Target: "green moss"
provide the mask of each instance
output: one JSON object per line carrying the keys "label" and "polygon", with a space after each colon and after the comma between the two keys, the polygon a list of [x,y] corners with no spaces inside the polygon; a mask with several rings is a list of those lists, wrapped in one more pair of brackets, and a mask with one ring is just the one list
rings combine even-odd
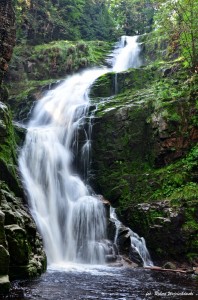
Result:
{"label": "green moss", "polygon": [[41,92],[45,86],[64,78],[68,75],[76,72],[88,67],[97,65],[102,65],[107,55],[112,47],[112,43],[97,41],[80,41],[76,42],[72,41],[55,41],[50,43],[34,46],[19,46],[15,47],[13,56],[10,67],[9,76],[9,84],[10,96],[9,103],[13,111],[14,117],[21,120],[29,112],[33,102],[35,100],[41,96]]}
{"label": "green moss", "polygon": [[4,136],[1,141],[0,148],[0,160],[4,162],[9,168],[12,172],[13,175],[15,175],[15,168],[14,166],[17,160],[16,157],[16,145],[14,129],[13,130],[11,114],[9,110],[6,106],[2,106],[1,109],[1,129],[4,130]]}
{"label": "green moss", "polygon": [[[139,70],[132,70],[118,74],[119,84],[116,96],[111,92],[114,85],[115,74],[106,74],[98,79],[93,86],[92,102],[97,104],[96,120],[93,141],[93,166],[95,178],[93,185],[98,193],[102,193],[117,209],[119,216],[125,224],[146,238],[148,246],[156,257],[165,259],[169,257],[175,258],[182,257],[188,259],[187,254],[192,255],[197,252],[197,213],[198,193],[197,174],[198,150],[191,135],[196,131],[196,114],[198,109],[195,99],[197,99],[197,75],[192,75],[183,70],[179,61],[165,63],[161,62],[151,66],[144,67]],[[145,203],[145,212],[138,209],[140,203]],[[98,94],[103,99],[97,98]],[[174,236],[176,228],[178,232]],[[170,235],[174,237],[170,241]],[[169,247],[167,252],[167,242]]]}
{"label": "green moss", "polygon": [[[112,47],[111,43],[95,41],[86,42],[82,41],[77,42],[69,41],[55,41],[48,44],[43,44],[35,46],[19,46],[15,47],[13,57],[11,63],[11,70],[10,74],[12,81],[31,80],[44,80],[61,78],[69,73],[75,72],[84,67],[88,66],[101,65]],[[14,94],[14,87],[10,92]]]}

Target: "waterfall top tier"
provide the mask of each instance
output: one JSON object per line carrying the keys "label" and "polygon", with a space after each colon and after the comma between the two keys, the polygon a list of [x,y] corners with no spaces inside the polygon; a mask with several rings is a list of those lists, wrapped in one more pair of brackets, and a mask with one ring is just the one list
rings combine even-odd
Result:
{"label": "waterfall top tier", "polygon": [[130,68],[137,68],[141,66],[142,64],[141,60],[139,56],[141,50],[139,45],[137,41],[138,40],[138,36],[122,36],[119,43],[118,44],[118,49],[115,49],[115,55],[113,65],[113,71],[118,73],[119,72],[125,71]]}

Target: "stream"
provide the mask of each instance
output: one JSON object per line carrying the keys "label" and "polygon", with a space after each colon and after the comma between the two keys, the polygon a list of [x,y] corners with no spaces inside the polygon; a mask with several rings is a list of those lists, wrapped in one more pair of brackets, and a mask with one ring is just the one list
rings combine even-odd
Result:
{"label": "stream", "polygon": [[101,266],[71,265],[65,269],[64,268],[58,270],[48,269],[48,271],[39,278],[32,281],[22,281],[14,283],[15,289],[15,293],[13,297],[5,299],[13,299],[17,300],[24,299],[67,300],[93,300],[97,299],[104,300],[124,300],[133,299],[137,300],[144,299],[192,299],[190,300],[198,299],[198,295],[197,282],[182,274],[177,274],[169,272],[163,272],[147,270],[140,268],[119,267]]}

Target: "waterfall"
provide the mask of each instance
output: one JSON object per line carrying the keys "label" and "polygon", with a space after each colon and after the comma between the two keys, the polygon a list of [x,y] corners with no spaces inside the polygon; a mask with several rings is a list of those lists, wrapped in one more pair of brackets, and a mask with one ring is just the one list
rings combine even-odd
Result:
{"label": "waterfall", "polygon": [[28,195],[31,212],[42,235],[48,259],[49,264],[64,261],[68,261],[92,263],[104,263],[105,255],[105,245],[103,245],[106,238],[106,218],[103,203],[94,196],[89,193],[89,189],[74,171],[72,165],[76,141],[76,134],[79,128],[83,123],[89,106],[88,89],[95,79],[106,72],[106,69],[94,69],[72,76],[54,90],[48,92],[45,97],[40,100],[34,110],[32,118],[28,125],[28,130],[25,143],[20,155],[19,162],[20,168]]}
{"label": "waterfall", "polygon": [[133,67],[133,68],[137,68],[141,66],[142,62],[139,56],[141,49],[139,46],[138,41],[137,43],[138,36],[122,36],[118,44],[117,45],[118,48],[114,51],[115,56],[114,54],[113,71],[116,72],[121,72]]}
{"label": "waterfall", "polygon": [[117,44],[114,51],[113,60],[113,68],[112,68],[115,73],[115,84],[114,82],[115,89],[115,93],[116,95],[118,91],[117,72],[121,72],[133,67],[133,68],[137,68],[141,66],[142,62],[139,55],[141,50],[140,46],[137,42],[138,36],[122,36],[120,40]]}
{"label": "waterfall", "polygon": [[[80,177],[76,174],[73,164],[76,150],[78,152],[78,129],[83,126],[89,107],[89,99],[88,95],[89,89],[93,82],[101,75],[113,70],[118,71],[125,70],[130,66],[138,64],[138,52],[134,49],[139,47],[135,38],[127,37],[123,37],[119,46],[113,54],[113,69],[101,68],[91,69],[69,77],[61,84],[53,90],[49,91],[37,104],[33,111],[32,117],[27,127],[27,133],[25,142],[20,154],[19,161],[19,165],[23,179],[24,185],[27,192],[30,209],[39,230],[43,238],[45,248],[48,260],[48,264],[65,262],[94,263],[101,264],[105,262],[105,255],[109,254],[108,243],[106,236],[106,218],[104,206],[101,200],[94,194],[86,183],[86,180],[82,181]],[[81,150],[82,156],[82,160],[86,168],[89,163],[90,137],[91,130],[88,131],[84,145]]]}

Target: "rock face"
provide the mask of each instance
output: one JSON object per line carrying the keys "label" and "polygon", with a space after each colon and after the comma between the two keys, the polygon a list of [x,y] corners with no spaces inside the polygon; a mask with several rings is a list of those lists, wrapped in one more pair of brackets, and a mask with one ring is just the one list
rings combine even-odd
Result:
{"label": "rock face", "polygon": [[[0,7],[0,21],[1,25],[0,34],[0,171],[0,259],[0,294],[8,292],[10,284],[8,279],[31,277],[38,275],[46,269],[46,257],[43,248],[41,239],[36,230],[36,226],[23,202],[25,198],[18,175],[17,164],[17,142],[19,142],[21,133],[13,127],[10,109],[6,105],[8,98],[8,93],[6,87],[2,86],[2,80],[12,54],[12,50],[15,43],[14,12],[10,0],[2,1]],[[20,133],[17,136],[16,132]]]}
{"label": "rock face", "polygon": [[0,167],[1,171],[0,176],[0,294],[9,290],[9,279],[24,278],[30,278],[41,274],[46,268],[46,257],[43,248],[42,241],[36,229],[36,226],[28,210],[24,204],[25,198],[18,175],[16,164],[16,151],[17,147],[16,138],[17,137],[13,127],[10,112],[6,105],[0,102]]}
{"label": "rock face", "polygon": [[196,99],[198,81],[197,74],[188,75],[177,62],[163,65],[146,67],[121,73],[117,75],[119,79],[117,93],[113,92],[113,82],[116,74],[107,74],[98,79],[90,92],[93,103],[100,101],[98,107],[93,128],[92,178],[91,183],[97,192],[104,195],[117,209],[117,213],[122,222],[140,235],[146,238],[147,246],[155,260],[185,260],[195,263],[198,249],[197,240],[198,236],[197,215],[198,192],[197,177],[197,157],[198,153],[197,144],[198,138],[197,109],[194,99]]}
{"label": "rock face", "polygon": [[130,211],[130,213],[125,212],[125,216],[127,220],[131,225],[135,231],[144,236],[147,241],[147,246],[151,251],[151,255],[155,261],[172,259],[175,261],[182,262],[185,256],[189,256],[188,259],[193,259],[196,263],[197,243],[197,237],[198,231],[197,227],[198,217],[198,202],[187,202],[181,200],[181,203],[177,205],[173,205],[173,203],[165,199],[164,201],[148,203],[143,203],[135,205]]}
{"label": "rock face", "polygon": [[1,0],[0,11],[0,19],[1,23],[0,34],[0,82],[1,84],[4,73],[8,68],[8,63],[11,58],[14,44],[15,44],[15,17],[14,12],[12,6],[12,1],[10,0]]}
{"label": "rock face", "polygon": [[[15,20],[12,6],[10,1],[1,1],[0,10],[0,20],[1,24],[0,33],[0,101],[6,101],[8,97],[7,89],[2,85],[2,81],[4,74],[8,67],[8,62],[11,58],[13,48],[15,41],[15,31],[14,22]],[[0,191],[0,291],[7,292],[9,288],[9,280],[8,276],[9,264],[9,258],[10,260],[5,233],[4,224],[5,215],[1,210],[1,206],[2,196]],[[5,139],[6,134],[6,130],[1,122],[0,137],[1,141]],[[5,106],[1,102],[1,119],[4,112]],[[1,163],[1,177],[2,175],[2,167],[4,173],[4,164]]]}
{"label": "rock face", "polygon": [[4,225],[5,233],[8,245],[8,249],[10,258],[9,269],[9,275],[11,279],[24,278],[32,278],[42,273],[46,268],[46,258],[45,254],[43,250],[42,241],[37,231],[36,226],[31,217],[27,209],[24,205],[21,199],[15,197],[10,193],[2,189],[2,199],[1,208],[5,216]]}

